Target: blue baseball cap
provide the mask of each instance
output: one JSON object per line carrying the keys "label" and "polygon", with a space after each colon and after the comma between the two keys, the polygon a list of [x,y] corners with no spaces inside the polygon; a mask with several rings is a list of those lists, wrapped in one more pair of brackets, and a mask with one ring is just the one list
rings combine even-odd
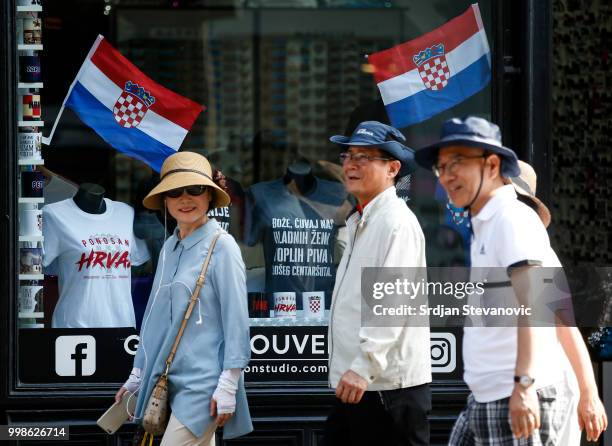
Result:
{"label": "blue baseball cap", "polygon": [[444,147],[460,145],[475,148],[480,148],[500,156],[501,160],[501,175],[508,178],[520,176],[520,170],[517,155],[513,150],[502,145],[501,140],[501,131],[497,125],[483,118],[472,116],[464,118],[453,118],[444,122],[439,141],[416,151],[415,157],[416,163],[428,170],[437,162],[439,150]]}
{"label": "blue baseball cap", "polygon": [[377,121],[364,121],[358,125],[350,137],[342,135],[337,135],[330,137],[330,141],[336,144],[346,146],[366,147],[377,148],[387,153],[394,158],[400,161],[401,167],[399,174],[401,176],[405,175],[415,170],[414,155],[414,150],[402,144],[406,139],[404,135],[397,129],[393,127]]}

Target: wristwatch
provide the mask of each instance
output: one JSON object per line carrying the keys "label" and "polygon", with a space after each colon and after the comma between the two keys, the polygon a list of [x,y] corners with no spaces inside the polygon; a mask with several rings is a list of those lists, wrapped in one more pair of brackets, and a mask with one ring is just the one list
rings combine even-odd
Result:
{"label": "wristwatch", "polygon": [[535,383],[535,378],[533,378],[527,375],[522,375],[520,376],[514,376],[514,381],[515,383],[519,383],[522,387],[527,388]]}

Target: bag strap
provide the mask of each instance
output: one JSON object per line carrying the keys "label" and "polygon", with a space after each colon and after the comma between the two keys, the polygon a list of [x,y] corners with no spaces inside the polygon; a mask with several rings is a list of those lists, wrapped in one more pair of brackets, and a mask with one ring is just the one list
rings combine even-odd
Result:
{"label": "bag strap", "polygon": [[206,257],[203,263],[200,273],[196,282],[196,286],[191,297],[189,304],[169,355],[166,361],[166,367],[162,376],[167,377],[170,366],[172,363],[181,339],[196,302],[199,298],[200,291],[205,282],[205,278],[211,257],[215,246],[222,232],[218,232],[212,240]]}
{"label": "bag strap", "polygon": [[[153,435],[148,433],[149,432],[145,432],[142,439],[140,446],[148,446],[152,446],[154,437]],[[149,440],[148,445],[147,444],[147,437]]]}

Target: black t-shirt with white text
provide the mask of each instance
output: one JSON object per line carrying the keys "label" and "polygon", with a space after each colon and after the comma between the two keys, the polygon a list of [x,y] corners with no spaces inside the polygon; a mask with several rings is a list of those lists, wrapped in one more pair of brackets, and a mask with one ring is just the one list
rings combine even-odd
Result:
{"label": "black t-shirt with white text", "polygon": [[259,240],[263,242],[266,271],[266,292],[270,294],[274,292],[296,292],[298,309],[301,309],[301,293],[307,291],[325,291],[325,306],[329,309],[335,276],[334,248],[339,226],[343,225],[346,214],[347,194],[342,184],[317,178],[314,190],[304,196],[281,179],[255,184],[247,190],[247,203],[245,240],[248,245],[255,245]]}

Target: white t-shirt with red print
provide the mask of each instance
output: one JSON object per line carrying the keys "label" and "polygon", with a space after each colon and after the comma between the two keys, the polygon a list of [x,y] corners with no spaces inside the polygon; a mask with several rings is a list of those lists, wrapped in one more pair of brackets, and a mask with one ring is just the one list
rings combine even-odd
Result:
{"label": "white t-shirt with red print", "polygon": [[135,237],[133,230],[134,210],[127,204],[105,199],[106,211],[101,214],[92,214],[82,211],[71,198],[43,206],[44,264],[45,272],[58,275],[59,289],[59,299],[53,314],[52,327],[59,328],[135,327],[135,317],[131,294],[131,266],[145,263],[150,257],[145,242]]}

